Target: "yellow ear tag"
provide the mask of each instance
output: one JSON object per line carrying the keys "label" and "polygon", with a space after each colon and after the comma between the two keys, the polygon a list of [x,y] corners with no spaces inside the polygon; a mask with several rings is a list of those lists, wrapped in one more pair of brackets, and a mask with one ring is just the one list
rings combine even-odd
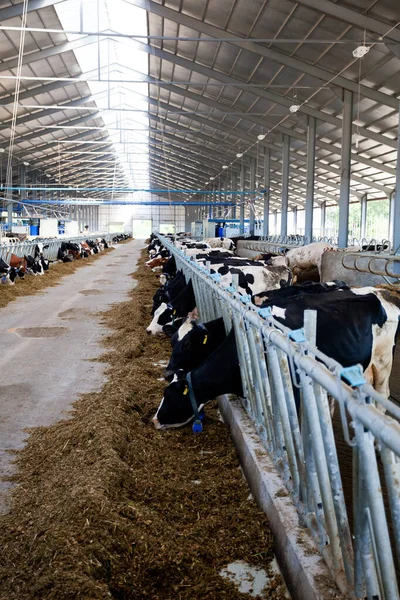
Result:
{"label": "yellow ear tag", "polygon": [[205,335],[204,342],[203,340],[203,345],[205,345],[207,343],[208,335]]}
{"label": "yellow ear tag", "polygon": [[175,315],[176,313],[176,309],[174,309],[172,314]]}
{"label": "yellow ear tag", "polygon": [[184,392],[183,390],[183,395],[187,395],[188,393],[188,388],[186,385]]}

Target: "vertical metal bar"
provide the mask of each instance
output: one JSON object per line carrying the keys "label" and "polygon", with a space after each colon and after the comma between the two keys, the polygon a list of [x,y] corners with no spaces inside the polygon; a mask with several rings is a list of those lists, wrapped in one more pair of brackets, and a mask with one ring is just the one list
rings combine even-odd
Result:
{"label": "vertical metal bar", "polygon": [[[323,202],[321,205],[321,219],[320,232],[321,236],[325,236],[326,220],[326,202]],[[312,237],[310,240],[311,243],[312,239]]]}
{"label": "vertical metal bar", "polygon": [[364,194],[361,198],[361,208],[360,229],[360,238],[362,239],[366,238],[366,234],[367,212],[367,194]]}
{"label": "vertical metal bar", "polygon": [[338,248],[347,248],[348,242],[349,207],[350,197],[350,184],[351,162],[352,117],[353,115],[353,93],[345,89],[343,93],[342,132],[341,145],[341,170],[340,185],[339,208],[339,219]]}
{"label": "vertical metal bar", "polygon": [[[394,232],[393,239],[393,247],[396,254],[400,253],[400,118],[399,120],[398,130],[397,149],[396,176],[396,185],[394,199],[394,209],[393,228]],[[400,110],[400,101],[399,103],[399,112]]]}
{"label": "vertical metal bar", "polygon": [[[236,172],[235,172],[232,167],[231,174],[231,188],[232,192],[236,191],[237,185],[237,177]],[[234,202],[234,206],[232,208],[232,218],[236,220],[236,212],[237,196],[236,194],[232,194],[231,199],[232,202]]]}
{"label": "vertical metal bar", "polygon": [[263,217],[263,236],[267,237],[269,234],[269,223],[270,201],[270,149],[265,147],[264,152],[264,187],[265,191],[264,194]]}
{"label": "vertical metal bar", "polygon": [[399,594],[398,590],[391,546],[382,495],[382,490],[379,475],[374,445],[374,439],[371,433],[365,430],[361,423],[357,422],[355,426],[357,443],[361,451],[363,480],[365,484],[372,529],[371,534],[372,541],[376,546],[376,557],[374,552],[375,563],[381,580],[384,591],[384,598],[398,598]]}
{"label": "vertical metal bar", "polygon": [[283,140],[282,165],[282,189],[281,196],[282,200],[281,217],[281,235],[286,237],[287,233],[287,220],[288,208],[289,186],[289,171],[290,149],[290,137],[284,133]]}
{"label": "vertical metal bar", "polygon": [[255,205],[254,200],[255,180],[256,162],[253,156],[250,160],[250,180],[249,185],[250,189],[249,214],[249,225],[250,223],[249,232],[253,237],[255,229]]}
{"label": "vertical metal bar", "polygon": [[387,487],[390,509],[391,509],[392,523],[397,554],[397,562],[400,563],[400,465],[399,458],[382,443],[381,452],[381,456],[384,469]]}
{"label": "vertical metal bar", "polygon": [[307,144],[307,170],[306,193],[305,216],[305,235],[311,243],[313,232],[313,219],[314,197],[315,169],[316,130],[316,121],[315,117],[308,116]]}
{"label": "vertical metal bar", "polygon": [[277,230],[277,224],[278,212],[276,209],[273,213],[274,219],[274,234],[276,235],[278,233]]}
{"label": "vertical metal bar", "polygon": [[[240,206],[239,217],[240,221],[239,226],[239,234],[242,235],[244,234],[245,207],[245,197],[243,193],[240,197]],[[246,172],[245,165],[243,159],[242,159],[240,175],[240,191],[244,192],[245,186],[245,176]]]}
{"label": "vertical metal bar", "polygon": [[297,234],[297,222],[298,210],[296,205],[292,210],[293,214],[293,233],[296,234]]}
{"label": "vertical metal bar", "polygon": [[393,245],[393,249],[397,255],[396,248],[394,245],[394,221],[395,199],[395,191],[394,191],[390,193],[389,198],[389,214],[388,235],[389,239]]}

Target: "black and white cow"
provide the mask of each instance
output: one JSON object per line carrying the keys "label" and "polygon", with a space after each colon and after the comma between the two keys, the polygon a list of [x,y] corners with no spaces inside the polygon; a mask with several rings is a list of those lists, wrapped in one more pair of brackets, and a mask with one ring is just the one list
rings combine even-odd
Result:
{"label": "black and white cow", "polygon": [[[199,412],[203,409],[205,405],[219,395],[227,393],[235,394],[239,396],[243,394],[235,337],[232,329],[227,337],[209,357],[199,366],[191,371],[191,382],[197,408]],[[154,418],[153,423],[157,429],[163,429],[180,427],[190,422],[194,417],[194,412],[190,397],[186,374],[182,370],[175,373],[171,384],[164,390],[164,396]]]}
{"label": "black and white cow", "polygon": [[[297,329],[303,326],[304,310],[313,309],[317,311],[317,346],[323,353],[339,362],[343,367],[362,364],[366,381],[385,397],[389,397],[389,379],[393,362],[393,353],[399,325],[400,309],[400,295],[391,293],[385,290],[367,287],[349,290],[338,290],[325,294],[302,294],[283,299],[277,299],[269,303],[273,317],[291,329]],[[199,410],[210,400],[223,393],[233,393],[230,380],[236,380],[240,375],[234,338],[231,333],[213,353],[191,372],[193,387]],[[157,428],[178,427],[187,423],[194,418],[194,412],[187,397],[187,382],[184,371],[180,370],[175,376],[171,384],[167,387],[162,401],[153,421]],[[222,358],[226,353],[226,364]]]}
{"label": "black and white cow", "polygon": [[252,296],[252,302],[256,305],[261,307],[269,305],[270,301],[283,299],[306,293],[311,294],[323,294],[339,290],[346,290],[350,289],[348,285],[342,281],[336,280],[335,281],[322,283],[310,282],[306,282],[302,284],[294,286],[289,286],[279,289],[265,291]]}
{"label": "black and white cow", "polygon": [[212,264],[210,271],[211,274],[216,273],[221,276],[221,284],[226,287],[232,284],[233,279],[232,276],[238,274],[238,291],[244,294],[254,295],[267,289],[271,290],[280,288],[290,284],[292,277],[291,270],[284,266],[277,266],[267,267],[261,263],[239,265],[231,266],[228,260],[218,264]]}
{"label": "black and white cow", "polygon": [[4,285],[14,285],[15,281],[18,276],[23,279],[24,277],[24,272],[18,268],[12,267],[6,263],[3,259],[0,259],[0,283]]}
{"label": "black and white cow", "polygon": [[164,376],[167,380],[171,378],[176,371],[182,370],[186,373],[201,364],[222,342],[226,336],[224,321],[222,317],[217,319],[203,324],[191,319],[186,319],[179,329],[171,338],[172,354],[168,364],[164,372]]}
{"label": "black and white cow", "polygon": [[313,309],[317,311],[317,346],[321,352],[334,359],[345,367],[361,363],[366,381],[385,397],[389,397],[389,382],[393,361],[393,354],[398,332],[400,312],[400,298],[382,289],[367,287],[338,290],[323,295],[306,293],[284,299],[273,299],[262,306],[270,305],[272,316],[290,329],[297,329],[303,326],[304,310]]}
{"label": "black and white cow", "polygon": [[193,289],[192,281],[190,280],[183,290],[172,300],[168,304],[164,302],[155,310],[153,318],[150,324],[146,330],[148,334],[157,334],[163,332],[163,327],[167,325],[173,325],[176,319],[188,316],[196,308],[196,302]]}

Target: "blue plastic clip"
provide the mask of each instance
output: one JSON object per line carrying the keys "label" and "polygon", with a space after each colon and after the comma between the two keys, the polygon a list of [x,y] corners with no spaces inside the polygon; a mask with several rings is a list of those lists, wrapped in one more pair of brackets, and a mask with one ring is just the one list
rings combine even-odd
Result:
{"label": "blue plastic clip", "polygon": [[265,319],[272,316],[272,311],[271,307],[264,307],[266,308],[261,308],[257,311],[260,316]]}
{"label": "blue plastic clip", "polygon": [[344,368],[340,372],[340,376],[346,379],[351,387],[358,387],[366,383],[366,381],[363,375],[362,367],[359,364]]}
{"label": "blue plastic clip", "polygon": [[242,295],[241,297],[240,295],[240,300],[243,304],[247,304],[251,302],[251,296],[249,295]]}
{"label": "blue plastic clip", "polygon": [[216,282],[219,283],[221,280],[221,275],[218,273],[214,273],[216,274],[211,274],[211,278]]}
{"label": "blue plastic clip", "polygon": [[201,420],[199,419],[197,420],[195,420],[192,427],[192,431],[195,433],[201,433],[203,429],[203,425]]}
{"label": "blue plastic clip", "polygon": [[297,343],[299,343],[307,341],[305,335],[304,328],[302,328],[295,330],[291,331],[288,335],[291,340]]}
{"label": "blue plastic clip", "polygon": [[237,290],[231,285],[230,285],[226,287],[226,290],[232,293],[235,293]]}

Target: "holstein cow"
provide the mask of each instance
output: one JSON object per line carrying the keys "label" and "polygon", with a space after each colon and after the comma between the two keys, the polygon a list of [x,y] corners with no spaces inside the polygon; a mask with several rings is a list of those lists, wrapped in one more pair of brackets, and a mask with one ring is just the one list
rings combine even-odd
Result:
{"label": "holstein cow", "polygon": [[211,274],[218,273],[221,277],[221,284],[226,287],[232,284],[232,275],[238,274],[238,289],[241,293],[253,295],[268,289],[276,289],[290,284],[292,277],[291,270],[284,266],[277,266],[267,267],[262,263],[256,263],[240,265],[235,266],[231,266],[229,260],[218,264],[213,264],[210,271]]}
{"label": "holstein cow", "polygon": [[241,396],[243,393],[234,333],[232,329],[229,334],[213,353],[199,366],[191,372],[191,390],[190,391],[187,376],[181,369],[175,374],[171,383],[164,391],[164,396],[154,418],[153,423],[157,429],[164,429],[183,426],[193,420],[195,414],[192,401],[196,404],[196,412],[201,412],[205,405],[219,395],[226,393],[230,393]]}
{"label": "holstein cow", "polygon": [[347,284],[338,280],[322,283],[310,282],[306,282],[302,284],[294,286],[289,286],[281,289],[265,291],[252,296],[252,302],[256,305],[261,307],[269,305],[270,301],[283,299],[306,293],[311,294],[322,294],[339,290],[346,290],[350,289]]}
{"label": "holstein cow", "polygon": [[[196,303],[191,279],[189,282],[179,295],[177,296],[169,303],[162,302],[160,306],[155,310],[153,318],[146,330],[148,334],[157,334],[163,332],[163,326],[170,325],[174,326],[176,319],[182,318],[187,316],[195,310]],[[180,321],[179,326],[181,325],[182,321]]]}
{"label": "holstein cow", "polygon": [[175,372],[182,370],[186,373],[199,365],[219,346],[226,336],[224,321],[222,317],[217,319],[203,324],[191,319],[186,319],[177,332],[171,337],[171,344],[173,348],[171,357],[164,373],[164,377],[168,380],[172,377]]}
{"label": "holstein cow", "polygon": [[317,268],[319,277],[321,277],[321,267],[322,253],[335,247],[325,242],[315,242],[308,245],[289,250],[285,255],[271,258],[271,264],[276,266],[279,265],[285,265],[292,270],[294,277],[294,281],[301,276],[302,272],[308,272],[307,275],[311,279],[310,273]]}
{"label": "holstein cow", "polygon": [[12,267],[4,261],[5,260],[0,259],[0,283],[3,284],[14,285],[15,281],[18,276],[23,279],[24,277],[24,272],[19,269]]}
{"label": "holstein cow", "polygon": [[228,238],[220,237],[222,238],[215,237],[213,238],[204,238],[203,242],[208,244],[213,248],[223,248],[227,250],[234,250],[235,246],[235,245],[232,239]]}
{"label": "holstein cow", "polygon": [[[393,359],[393,350],[399,325],[400,307],[400,295],[376,288],[361,288],[350,290],[340,290],[322,295],[305,293],[280,300],[271,301],[270,306],[274,317],[292,330],[303,326],[304,310],[310,308],[317,311],[317,345],[320,350],[344,366],[362,365],[367,382],[373,385],[377,391],[385,397],[389,396],[389,380]],[[240,375],[236,352],[235,340],[231,332],[214,352],[197,367],[191,370],[190,376],[198,412],[210,400],[223,393],[240,393],[232,390],[238,388],[237,379]],[[188,378],[181,369],[175,375],[171,384],[166,388],[163,399],[153,421],[157,428],[179,427],[187,423],[196,416],[188,396]]]}
{"label": "holstein cow", "polygon": [[317,346],[320,351],[339,362],[344,367],[361,364],[367,381],[380,393],[385,397],[389,397],[389,382],[393,361],[393,352],[396,342],[400,313],[400,297],[385,290],[368,287],[337,290],[324,295],[306,293],[283,299],[273,299],[268,302],[264,302],[262,306],[270,306],[272,315],[289,329],[297,329],[303,326],[304,310],[313,309],[317,311]]}

